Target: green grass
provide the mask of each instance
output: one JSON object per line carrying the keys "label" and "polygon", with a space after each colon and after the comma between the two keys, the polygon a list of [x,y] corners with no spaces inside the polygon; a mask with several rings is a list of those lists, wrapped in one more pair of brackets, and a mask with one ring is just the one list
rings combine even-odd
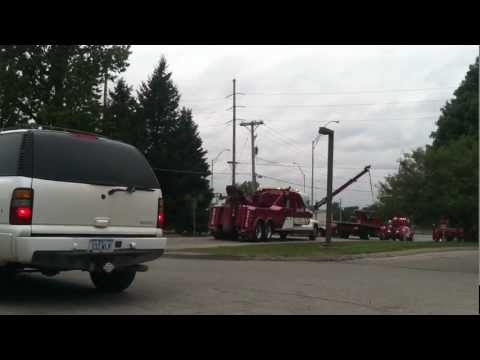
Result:
{"label": "green grass", "polygon": [[333,242],[329,247],[321,243],[289,244],[270,244],[252,245],[230,246],[222,246],[209,248],[191,249],[185,249],[184,251],[211,255],[228,256],[255,257],[296,257],[319,256],[352,255],[409,250],[422,249],[433,249],[455,247],[465,247],[471,248],[478,247],[476,243],[453,242],[442,243],[426,242],[404,242],[382,241],[351,241],[347,242]]}

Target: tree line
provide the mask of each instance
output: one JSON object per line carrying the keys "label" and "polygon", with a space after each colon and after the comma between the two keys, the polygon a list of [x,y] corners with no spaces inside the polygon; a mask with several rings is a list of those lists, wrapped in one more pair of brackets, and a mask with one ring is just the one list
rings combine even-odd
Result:
{"label": "tree line", "polygon": [[[191,109],[180,106],[180,94],[169,71],[166,59],[162,56],[149,77],[135,90],[120,76],[129,67],[130,46],[84,45],[46,45],[24,46],[0,46],[0,129],[24,125],[33,120],[38,124],[93,132],[134,145],[146,156],[159,179],[165,199],[167,228],[174,229],[178,232],[191,232],[193,225],[192,205],[196,207],[196,230],[206,231],[208,218],[207,209],[213,196],[208,180],[209,170],[205,152]],[[180,169],[191,171],[187,173],[172,172],[168,169]],[[113,82],[113,89],[108,89]]]}
{"label": "tree line", "polygon": [[479,148],[478,138],[479,112],[479,58],[477,57],[475,63],[470,65],[465,77],[454,93],[454,97],[442,107],[440,116],[436,123],[437,127],[431,134],[432,144],[416,149],[399,159],[399,172],[388,177],[379,185],[378,200],[370,209],[376,211],[382,218],[390,218],[395,215],[409,215],[416,225],[429,226],[436,223],[442,218],[447,218],[452,226],[461,226],[465,228],[467,238],[478,242],[479,200],[478,187],[479,183],[478,170],[479,160],[478,156]]}

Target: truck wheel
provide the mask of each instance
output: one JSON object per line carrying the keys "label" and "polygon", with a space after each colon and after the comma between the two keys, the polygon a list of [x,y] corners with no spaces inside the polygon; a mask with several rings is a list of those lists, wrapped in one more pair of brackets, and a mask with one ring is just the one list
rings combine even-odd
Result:
{"label": "truck wheel", "polygon": [[281,233],[280,234],[280,239],[282,240],[286,240],[287,238],[287,233],[283,232]]}
{"label": "truck wheel", "polygon": [[316,240],[316,239],[318,235],[318,227],[316,226],[315,225],[311,235],[309,236],[309,240]]}
{"label": "truck wheel", "polygon": [[97,289],[101,291],[114,293],[123,291],[129,287],[132,283],[136,275],[136,271],[128,269],[123,269],[121,270],[114,270],[112,273],[108,274],[102,271],[90,272],[90,277],[93,283]]}
{"label": "truck wheel", "polygon": [[368,232],[362,232],[360,235],[360,239],[365,240],[369,240],[369,236]]}
{"label": "truck wheel", "polygon": [[273,233],[273,225],[271,221],[267,221],[267,222],[264,227],[263,240],[266,241],[271,241],[271,240]]}
{"label": "truck wheel", "polygon": [[252,240],[256,242],[260,242],[263,238],[264,230],[264,225],[262,220],[258,220],[256,223],[255,228],[253,235],[253,239]]}

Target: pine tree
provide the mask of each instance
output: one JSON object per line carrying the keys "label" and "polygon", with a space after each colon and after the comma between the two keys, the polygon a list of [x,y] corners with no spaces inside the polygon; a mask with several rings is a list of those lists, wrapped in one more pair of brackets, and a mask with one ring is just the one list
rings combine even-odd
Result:
{"label": "pine tree", "polygon": [[196,227],[196,231],[207,231],[208,215],[207,209],[211,202],[213,195],[207,176],[209,175],[209,166],[206,157],[206,152],[202,146],[202,141],[198,133],[198,126],[194,123],[191,110],[182,107],[178,118],[176,130],[174,135],[175,143],[175,157],[182,168],[188,169],[193,172],[190,174],[177,175],[174,184],[177,194],[184,194],[175,198],[175,207],[180,210],[174,220],[174,226],[178,231],[186,230],[190,232],[193,222],[193,211],[187,211],[196,205],[195,217]]}
{"label": "pine tree", "polygon": [[116,83],[113,91],[109,91],[110,99],[102,124],[102,134],[108,137],[121,140],[135,146],[141,146],[141,140],[144,136],[144,125],[138,115],[138,104],[132,93],[132,87],[127,85],[124,79],[120,78]]}
{"label": "pine tree", "polygon": [[[179,231],[191,231],[193,224],[193,216],[192,205],[196,205],[198,209],[196,219],[198,223],[197,230],[206,227],[206,209],[211,200],[212,195],[208,185],[208,164],[205,158],[206,153],[202,148],[202,142],[198,134],[197,127],[193,121],[191,111],[186,109],[179,110],[179,93],[171,78],[171,73],[167,71],[167,63],[163,56],[150,78],[142,84],[138,93],[139,109],[138,113],[145,125],[145,142],[141,147],[154,169],[161,184],[165,201],[167,226]],[[169,171],[169,169],[181,170],[181,172]]]}
{"label": "pine tree", "polygon": [[152,151],[156,151],[162,153],[162,158],[167,158],[163,145],[167,144],[170,140],[176,125],[176,121],[178,117],[178,109],[180,96],[176,87],[171,79],[171,73],[167,72],[167,65],[166,60],[163,56],[158,65],[147,82],[142,83],[138,92],[138,99],[140,106],[140,115],[145,122],[146,134],[146,146],[145,151],[147,154]]}

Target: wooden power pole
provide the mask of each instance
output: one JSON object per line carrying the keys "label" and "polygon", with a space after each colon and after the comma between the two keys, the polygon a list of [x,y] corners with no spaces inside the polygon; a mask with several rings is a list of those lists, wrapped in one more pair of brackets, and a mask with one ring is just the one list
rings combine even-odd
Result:
{"label": "wooden power pole", "polygon": [[256,127],[257,127],[264,124],[264,122],[262,121],[251,121],[249,122],[243,122],[239,125],[241,126],[250,127],[251,137],[251,155],[252,161],[251,159],[252,169],[252,181],[253,189],[255,190],[257,189],[256,182],[255,161],[256,152],[255,151],[255,137],[256,139],[255,131]]}

